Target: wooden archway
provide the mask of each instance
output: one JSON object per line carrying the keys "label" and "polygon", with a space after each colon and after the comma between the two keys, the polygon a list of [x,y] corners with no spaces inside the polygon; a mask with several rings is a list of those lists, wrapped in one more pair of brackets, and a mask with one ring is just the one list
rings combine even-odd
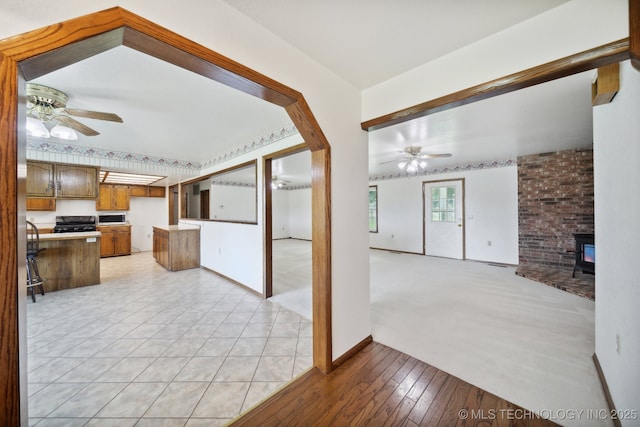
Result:
{"label": "wooden archway", "polygon": [[23,34],[0,42],[0,186],[1,201],[0,208],[0,242],[2,249],[0,260],[0,371],[0,425],[15,426],[25,421],[26,365],[25,343],[26,339],[26,275],[24,267],[25,204],[26,148],[24,99],[25,82],[120,45],[140,51],[285,108],[312,153],[313,263],[313,342],[314,365],[326,373],[332,368],[330,299],[331,291],[330,146],[302,94],[230,59],[121,8],[116,7]]}

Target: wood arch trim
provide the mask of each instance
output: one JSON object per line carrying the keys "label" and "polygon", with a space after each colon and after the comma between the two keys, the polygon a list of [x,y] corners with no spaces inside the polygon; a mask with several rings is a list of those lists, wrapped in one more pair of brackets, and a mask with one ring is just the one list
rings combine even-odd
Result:
{"label": "wood arch trim", "polygon": [[630,53],[633,66],[640,72],[640,0],[629,0],[629,29],[630,49]]}
{"label": "wood arch trim", "polygon": [[26,357],[24,353],[26,338],[26,275],[24,267],[25,251],[24,237],[25,229],[25,160],[26,146],[24,124],[26,118],[23,103],[26,81],[121,45],[133,48],[285,108],[312,152],[313,246],[313,287],[314,309],[313,315],[314,365],[326,373],[332,369],[331,331],[331,262],[330,145],[301,93],[211,50],[121,8],[117,7],[39,29],[0,41],[0,184],[0,193],[3,197],[0,207],[0,243],[4,249],[0,261],[0,279],[4,285],[0,288],[0,373],[0,425],[19,425],[26,422]]}
{"label": "wood arch trim", "polygon": [[[602,46],[503,77],[460,91],[413,106],[382,116],[361,123],[361,129],[368,131],[372,131],[425,116],[514,91],[610,64],[619,62],[630,58],[629,39],[623,39]],[[635,0],[639,5],[640,0]]]}

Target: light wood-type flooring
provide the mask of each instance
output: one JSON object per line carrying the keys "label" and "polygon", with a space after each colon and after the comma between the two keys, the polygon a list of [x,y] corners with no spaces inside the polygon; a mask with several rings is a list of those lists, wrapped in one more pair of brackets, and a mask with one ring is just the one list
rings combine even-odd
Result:
{"label": "light wood-type flooring", "polygon": [[230,425],[234,426],[529,426],[552,426],[557,424],[478,388],[447,373],[389,347],[373,342],[330,374],[326,376],[314,368]]}

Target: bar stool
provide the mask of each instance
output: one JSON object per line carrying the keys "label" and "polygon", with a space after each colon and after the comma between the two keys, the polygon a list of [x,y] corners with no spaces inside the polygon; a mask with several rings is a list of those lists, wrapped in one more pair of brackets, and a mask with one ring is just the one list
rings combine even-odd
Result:
{"label": "bar stool", "polygon": [[37,265],[37,261],[36,258],[39,253],[45,250],[45,248],[40,248],[39,243],[39,232],[37,227],[30,221],[27,221],[27,254],[26,259],[27,281],[27,288],[28,292],[31,296],[34,303],[36,302],[35,291],[35,287],[39,287],[41,294],[45,294],[43,285],[44,279],[40,277]]}

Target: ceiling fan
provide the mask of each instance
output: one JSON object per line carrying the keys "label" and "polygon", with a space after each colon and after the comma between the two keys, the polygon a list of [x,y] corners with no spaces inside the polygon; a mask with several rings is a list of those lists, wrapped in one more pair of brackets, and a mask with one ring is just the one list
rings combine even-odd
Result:
{"label": "ceiling fan", "polygon": [[290,182],[290,181],[279,179],[278,176],[274,175],[275,176],[272,176],[271,184],[271,188],[274,189],[282,189],[287,186]]}
{"label": "ceiling fan", "polygon": [[437,158],[447,158],[453,155],[450,153],[444,153],[422,154],[422,146],[409,146],[400,151],[402,158],[380,163],[383,164],[397,162],[400,169],[405,170],[410,173],[414,173],[427,167],[426,159]]}
{"label": "ceiling fan", "polygon": [[77,135],[70,130],[78,131],[86,136],[100,135],[97,131],[69,116],[72,116],[123,123],[123,119],[116,114],[78,109],[67,108],[68,96],[62,91],[35,83],[27,83],[27,111],[28,117],[27,132],[33,136],[49,137],[49,132],[44,123],[52,123],[56,125],[51,131],[51,135],[66,139],[77,139]]}

